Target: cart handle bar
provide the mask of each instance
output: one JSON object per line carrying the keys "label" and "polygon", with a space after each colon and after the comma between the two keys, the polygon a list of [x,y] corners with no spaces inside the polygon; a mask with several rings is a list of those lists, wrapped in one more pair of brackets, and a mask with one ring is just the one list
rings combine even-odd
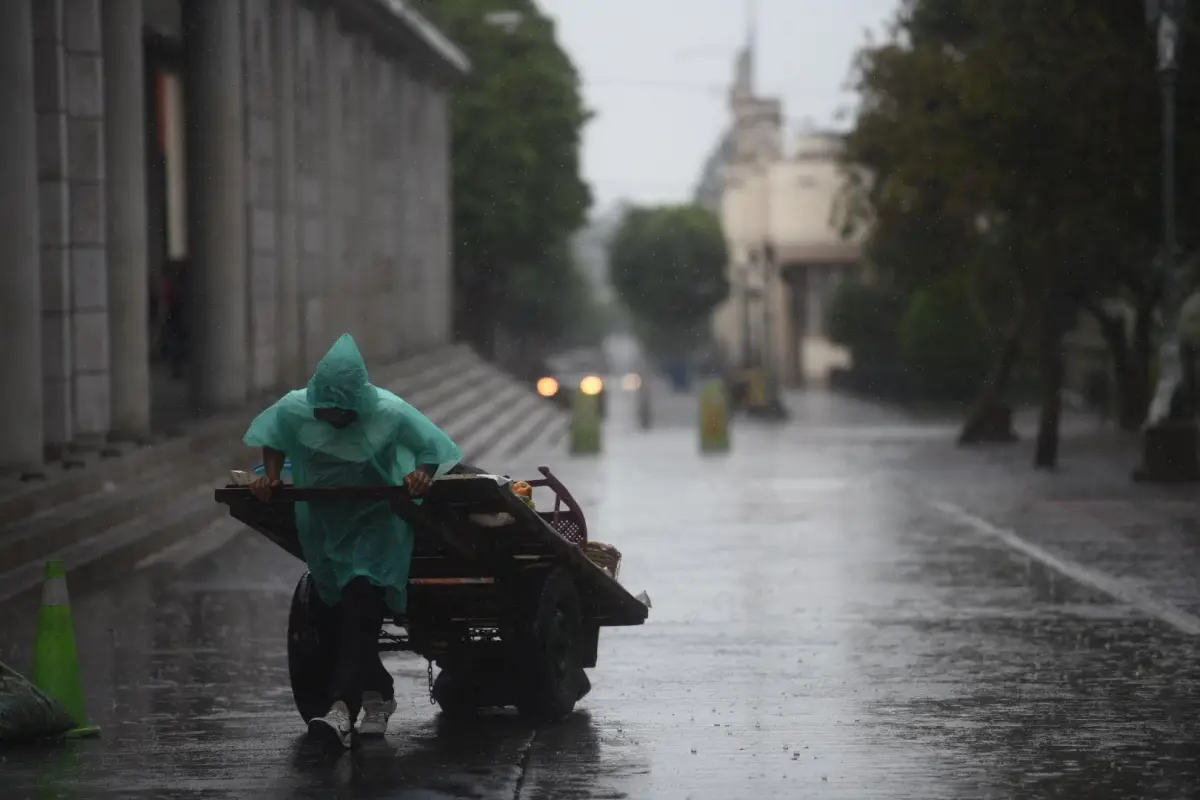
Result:
{"label": "cart handle bar", "polygon": [[[277,502],[350,503],[368,501],[379,501],[406,502],[412,499],[406,486],[379,485],[377,486],[330,487],[312,487],[300,488],[287,486],[274,488],[268,502]],[[250,496],[252,491],[247,487],[231,487],[226,491],[238,491]]]}

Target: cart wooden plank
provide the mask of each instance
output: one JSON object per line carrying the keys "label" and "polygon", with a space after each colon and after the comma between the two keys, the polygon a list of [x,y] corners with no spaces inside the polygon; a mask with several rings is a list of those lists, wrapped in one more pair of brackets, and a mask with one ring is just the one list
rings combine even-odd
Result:
{"label": "cart wooden plank", "polygon": [[[312,488],[284,487],[275,491],[269,503],[258,501],[246,487],[217,488],[214,499],[229,506],[230,514],[298,558],[302,558],[293,513],[294,502],[337,503],[387,500],[398,514],[413,523],[418,539],[412,570],[413,579],[476,578],[494,577],[499,558],[508,564],[517,559],[525,569],[558,562],[567,565],[574,576],[588,620],[603,626],[641,625],[647,618],[648,608],[601,568],[594,564],[578,546],[562,537],[547,521],[493,476],[463,476],[435,481],[424,501],[415,504],[404,487],[393,486]],[[509,514],[514,522],[500,527],[484,527],[470,522],[471,514]]]}

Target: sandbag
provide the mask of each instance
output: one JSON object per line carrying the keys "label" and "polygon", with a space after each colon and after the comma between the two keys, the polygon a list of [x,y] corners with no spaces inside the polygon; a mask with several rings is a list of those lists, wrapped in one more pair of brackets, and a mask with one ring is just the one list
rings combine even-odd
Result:
{"label": "sandbag", "polygon": [[66,733],[77,726],[63,707],[14,670],[0,661],[0,743],[26,742],[41,738],[59,736]]}

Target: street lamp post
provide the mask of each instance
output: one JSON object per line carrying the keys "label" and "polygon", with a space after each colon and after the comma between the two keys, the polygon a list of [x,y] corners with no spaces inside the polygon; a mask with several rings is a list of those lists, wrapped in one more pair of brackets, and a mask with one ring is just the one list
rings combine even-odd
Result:
{"label": "street lamp post", "polygon": [[1200,462],[1197,451],[1197,431],[1192,408],[1178,401],[1183,382],[1183,372],[1179,315],[1186,287],[1177,259],[1175,191],[1175,109],[1180,26],[1186,10],[1187,0],[1145,0],[1146,20],[1155,33],[1162,100],[1162,129],[1163,141],[1162,176],[1163,243],[1159,263],[1162,273],[1162,314],[1165,327],[1160,351],[1159,378],[1143,437],[1143,465],[1134,478],[1150,481],[1192,481],[1200,479]]}

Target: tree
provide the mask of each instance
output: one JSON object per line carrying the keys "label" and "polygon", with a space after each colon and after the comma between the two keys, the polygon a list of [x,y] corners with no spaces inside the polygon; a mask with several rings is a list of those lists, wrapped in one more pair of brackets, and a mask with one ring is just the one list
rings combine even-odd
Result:
{"label": "tree", "polygon": [[[523,304],[531,299],[514,296],[513,291],[541,292],[557,275],[512,275],[550,264],[545,255],[582,225],[592,198],[580,170],[581,134],[590,116],[583,105],[578,74],[557,40],[553,23],[532,0],[436,0],[423,9],[472,58],[473,69],[452,97],[453,220],[455,256],[455,326],[457,335],[489,356],[493,353],[494,337],[505,304]],[[518,12],[521,23],[511,30],[489,23],[487,14],[500,11]]]}
{"label": "tree", "polygon": [[550,246],[540,258],[516,265],[507,275],[508,283],[503,295],[507,298],[499,310],[499,322],[515,340],[520,357],[526,361],[540,360],[549,351],[557,348],[598,344],[603,337],[606,324],[605,313],[587,280],[573,258],[569,242],[561,241]]}
{"label": "tree", "polygon": [[854,370],[892,369],[900,364],[898,333],[907,298],[905,294],[882,282],[868,282],[857,280],[843,280],[835,287],[826,310],[826,327],[831,341],[849,349]]}
{"label": "tree", "polygon": [[959,401],[967,398],[978,386],[988,367],[988,343],[967,301],[965,280],[956,276],[912,294],[899,326],[900,349],[905,366],[911,373],[922,397],[940,401]]}
{"label": "tree", "polygon": [[[958,270],[969,275],[977,297],[1002,299],[1010,320],[977,407],[984,407],[999,394],[1023,345],[1030,345],[1043,363],[1043,431],[1055,430],[1061,369],[1062,321],[1078,306],[1099,314],[1117,366],[1127,426],[1145,409],[1149,321],[1160,290],[1147,262],[1157,243],[1159,132],[1153,44],[1145,29],[1139,3],[1090,3],[1083,0],[1014,0],[1001,4],[978,0],[904,0],[892,41],[864,50],[859,61],[859,88],[863,101],[845,156],[872,176],[856,186],[860,221],[868,208],[873,228],[867,249],[884,270],[902,274],[912,286]],[[1200,158],[1193,148],[1181,148],[1179,170],[1182,239],[1192,241],[1200,219],[1200,196],[1186,189],[1200,180]],[[1200,125],[1200,81],[1186,70],[1179,73],[1180,142]],[[1131,344],[1101,299],[1122,295],[1138,310],[1137,334]],[[1038,465],[1053,466],[1055,447],[1038,446]],[[1194,5],[1183,35],[1194,37],[1200,12]]]}
{"label": "tree", "polygon": [[724,236],[717,218],[706,209],[691,204],[630,209],[609,244],[611,277],[615,290],[653,344],[669,349],[678,349],[696,336],[714,308],[727,296],[729,288],[725,273],[728,257]]}

